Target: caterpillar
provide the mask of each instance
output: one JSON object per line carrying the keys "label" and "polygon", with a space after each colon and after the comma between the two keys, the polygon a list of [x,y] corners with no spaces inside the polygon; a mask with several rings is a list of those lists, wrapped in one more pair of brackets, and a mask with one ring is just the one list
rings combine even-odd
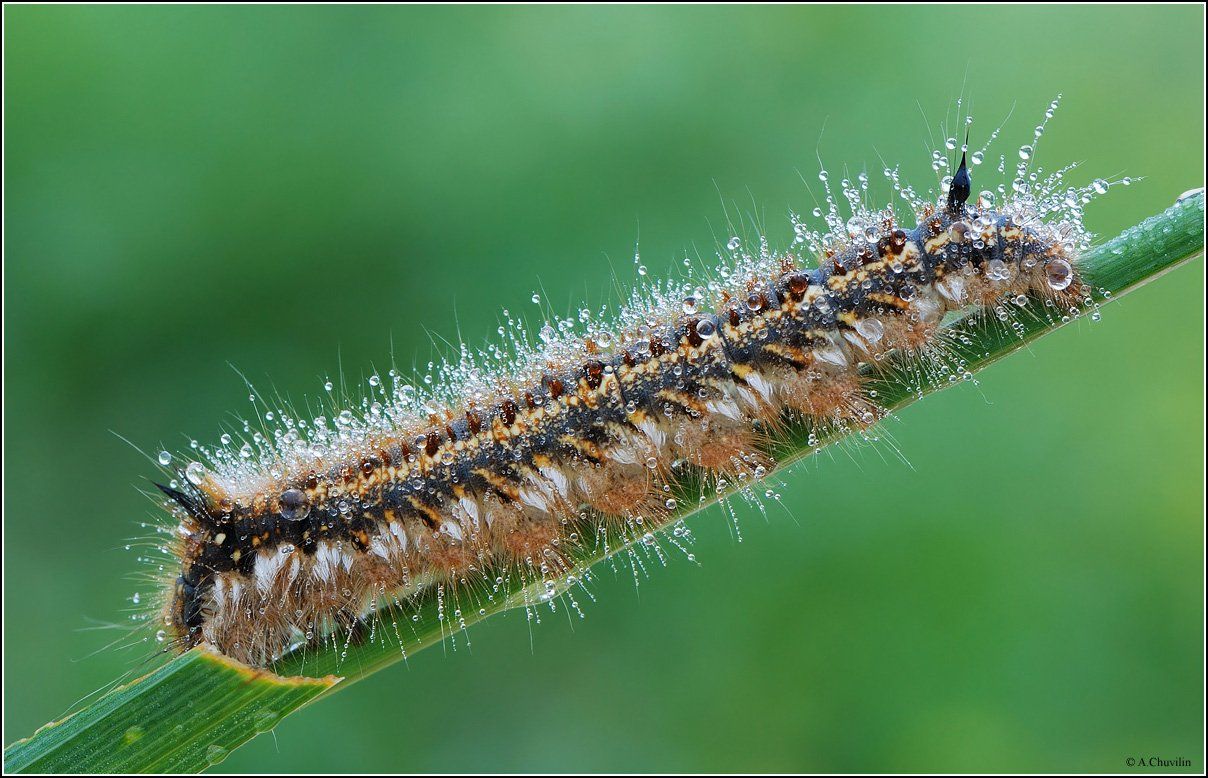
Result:
{"label": "caterpillar", "polygon": [[251,666],[266,666],[292,647],[356,625],[386,600],[402,601],[435,584],[472,587],[507,568],[550,582],[570,572],[575,549],[605,530],[639,535],[665,526],[675,504],[671,487],[693,472],[716,481],[753,483],[778,469],[769,445],[791,419],[827,429],[869,430],[885,416],[866,383],[892,353],[913,363],[919,377],[952,370],[944,361],[945,316],[954,312],[1009,311],[1039,298],[1056,316],[1075,309],[1086,294],[1077,261],[1092,239],[1081,218],[1084,205],[1119,181],[1067,186],[1068,166],[1048,175],[1031,168],[1034,144],[1021,148],[1013,182],[973,195],[971,172],[986,156],[951,138],[932,157],[936,171],[949,170],[947,152],[961,150],[959,166],[926,198],[901,182],[896,167],[883,171],[912,214],[902,223],[893,208],[870,209],[867,174],[842,182],[840,200],[824,170],[818,175],[826,191],[825,231],[794,215],[791,248],[775,252],[764,238],[750,251],[737,236],[726,244],[722,265],[706,283],[666,283],[641,291],[606,325],[586,315],[545,324],[532,344],[512,331],[510,344],[475,354],[467,347],[440,371],[435,390],[418,391],[393,369],[388,382],[375,374],[362,404],[308,420],[280,407],[263,415],[275,428],[257,432],[245,424],[242,446],[228,435],[179,469],[166,451],[159,456],[171,479],[159,487],[174,518],[171,579],[163,585],[160,637],[176,650],[204,644]]}

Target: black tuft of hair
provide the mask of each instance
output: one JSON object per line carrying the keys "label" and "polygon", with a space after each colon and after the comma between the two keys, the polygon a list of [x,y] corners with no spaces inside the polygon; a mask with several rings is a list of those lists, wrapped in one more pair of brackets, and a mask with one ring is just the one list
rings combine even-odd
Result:
{"label": "black tuft of hair", "polygon": [[[955,216],[959,215],[964,211],[966,203],[971,193],[971,179],[966,162],[966,151],[962,151],[962,157],[960,165],[950,184],[948,194],[948,205],[947,209],[950,215]],[[967,134],[965,146],[967,151],[968,139]]]}
{"label": "black tuft of hair", "polygon": [[209,522],[213,519],[203,501],[198,496],[189,494],[156,482],[152,482],[160,491],[187,511],[191,516],[199,521]]}

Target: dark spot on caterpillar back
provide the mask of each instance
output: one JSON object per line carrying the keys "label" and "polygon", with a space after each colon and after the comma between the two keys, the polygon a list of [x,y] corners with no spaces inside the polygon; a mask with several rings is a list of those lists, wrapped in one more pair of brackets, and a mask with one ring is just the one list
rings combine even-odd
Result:
{"label": "dark spot on caterpillar back", "polygon": [[467,409],[466,413],[466,417],[471,435],[477,435],[481,429],[481,417],[474,409]]}
{"label": "dark spot on caterpillar back", "polygon": [[602,382],[604,367],[603,363],[594,360],[587,362],[584,366],[584,371],[586,383],[590,389],[595,390],[599,388]]}

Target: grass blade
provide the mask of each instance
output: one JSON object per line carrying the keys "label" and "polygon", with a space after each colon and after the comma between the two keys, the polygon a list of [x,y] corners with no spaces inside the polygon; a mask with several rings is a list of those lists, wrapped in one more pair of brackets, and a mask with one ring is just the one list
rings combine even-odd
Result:
{"label": "grass blade", "polygon": [[4,751],[5,772],[195,772],[221,761],[229,752],[261,732],[270,730],[281,717],[303,706],[337,684],[340,678],[282,677],[249,668],[199,647],[178,657],[149,674],[117,688],[89,706],[64,719],[43,726],[29,738],[16,742]]}

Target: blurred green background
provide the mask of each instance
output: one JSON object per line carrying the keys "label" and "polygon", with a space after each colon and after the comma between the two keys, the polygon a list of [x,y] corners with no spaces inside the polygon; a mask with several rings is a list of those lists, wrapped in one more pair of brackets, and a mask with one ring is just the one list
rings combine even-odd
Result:
{"label": "blurred green background", "polygon": [[[993,158],[1023,143],[1057,91],[1066,97],[1040,147],[1041,163],[1084,162],[1078,181],[1106,174],[1146,177],[1091,207],[1091,228],[1110,236],[1203,183],[1203,11],[1200,7],[326,8],[181,8],[5,7],[5,743],[25,735],[136,662],[143,650],[97,651],[122,633],[91,628],[128,619],[135,555],[121,549],[153,509],[136,490],[155,470],[114,431],[149,451],[214,440],[248,394],[227,361],[292,398],[314,397],[341,362],[353,382],[396,352],[402,366],[434,355],[428,331],[478,342],[494,332],[500,307],[536,316],[530,297],[539,284],[561,313],[632,281],[635,239],[654,277],[676,270],[686,251],[709,255],[726,226],[718,194],[740,203],[730,214],[759,214],[781,246],[789,235],[788,208],[809,211],[817,140],[832,172],[845,163],[880,176],[878,153],[929,186],[928,134],[965,86],[983,134],[1018,105]],[[701,568],[678,559],[636,591],[628,575],[603,574],[584,621],[546,617],[531,637],[523,614],[503,615],[473,630],[473,652],[430,650],[293,717],[222,764],[231,771],[1122,771],[1129,755],[1187,759],[1203,771],[1203,261],[1107,309],[1101,322],[1070,327],[983,374],[982,382],[930,398],[890,424],[908,467],[884,447],[822,455],[786,477],[788,516],[740,507],[745,541],[737,545],[719,509],[694,518]]]}

